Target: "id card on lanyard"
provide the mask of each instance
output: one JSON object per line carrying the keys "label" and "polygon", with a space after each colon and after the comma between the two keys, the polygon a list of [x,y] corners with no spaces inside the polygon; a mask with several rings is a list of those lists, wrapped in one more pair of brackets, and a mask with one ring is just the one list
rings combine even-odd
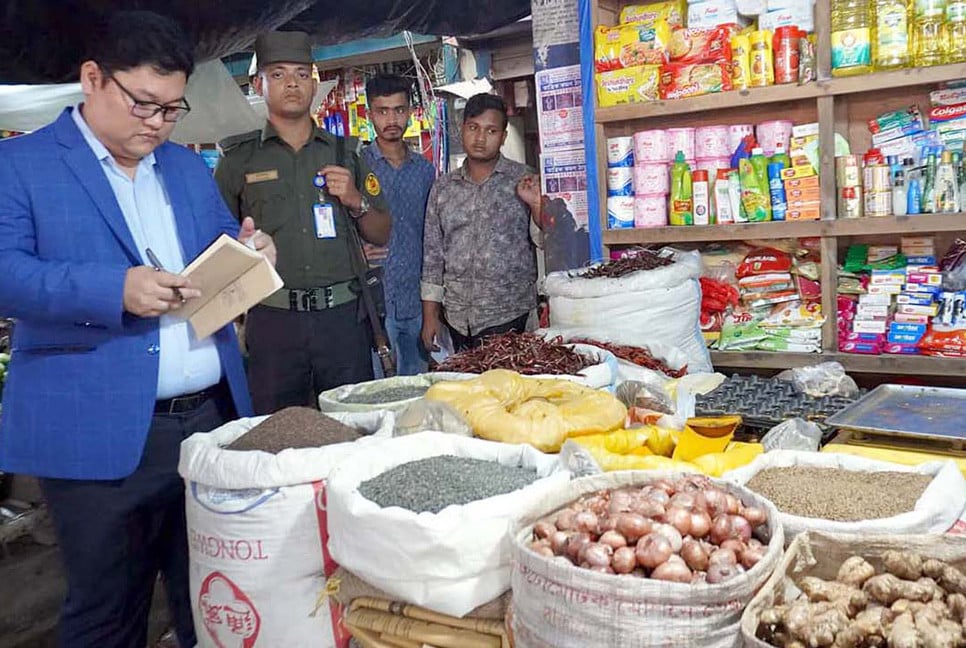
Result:
{"label": "id card on lanyard", "polygon": [[315,176],[313,184],[318,190],[318,201],[313,206],[313,214],[316,237],[319,239],[333,239],[337,236],[336,231],[333,205],[325,200],[325,178],[320,173]]}

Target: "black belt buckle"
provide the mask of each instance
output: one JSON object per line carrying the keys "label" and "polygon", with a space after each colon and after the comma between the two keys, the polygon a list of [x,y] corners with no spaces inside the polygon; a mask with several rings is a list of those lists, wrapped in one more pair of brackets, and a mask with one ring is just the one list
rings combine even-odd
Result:
{"label": "black belt buckle", "polygon": [[327,286],[323,288],[325,308],[334,308],[334,292],[331,286]]}
{"label": "black belt buckle", "polygon": [[193,411],[203,404],[213,396],[213,389],[209,389],[192,394],[173,398],[156,402],[155,413],[171,415],[180,414]]}

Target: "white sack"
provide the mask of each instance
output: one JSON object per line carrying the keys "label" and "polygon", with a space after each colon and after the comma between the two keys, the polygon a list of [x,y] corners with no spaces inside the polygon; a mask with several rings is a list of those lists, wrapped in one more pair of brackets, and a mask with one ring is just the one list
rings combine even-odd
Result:
{"label": "white sack", "polygon": [[190,589],[198,643],[201,648],[222,648],[226,646],[343,648],[349,637],[339,623],[340,609],[324,600],[316,612],[317,599],[325,589],[326,578],[338,568],[326,551],[326,479],[333,468],[355,452],[369,452],[392,434],[393,414],[376,412],[365,414],[333,414],[332,418],[372,434],[355,442],[305,449],[287,449],[276,455],[259,451],[235,451],[222,449],[268,417],[235,420],[209,433],[192,435],[182,443],[179,472],[186,482],[186,510],[189,545]]}
{"label": "white sack", "polygon": [[[758,473],[766,468],[804,466],[875,472],[908,472],[933,476],[934,478],[917,502],[913,511],[892,517],[854,522],[845,522],[803,517],[779,513],[789,544],[795,536],[805,531],[817,531],[829,533],[877,534],[931,534],[944,533],[954,525],[966,506],[966,480],[956,464],[952,460],[927,462],[916,466],[908,466],[843,454],[777,450],[760,455],[750,464],[724,474],[722,478],[740,485],[745,485]],[[883,492],[882,497],[888,497],[888,492]]]}
{"label": "white sack", "polygon": [[318,400],[320,410],[327,413],[336,412],[367,412],[377,410],[399,412],[422,397],[416,397],[389,402],[369,404],[363,403],[348,403],[342,401],[355,393],[375,393],[391,388],[412,386],[429,388],[433,384],[439,380],[432,374],[423,374],[414,376],[398,376],[374,380],[356,384],[345,385],[319,393]]}
{"label": "white sack", "polygon": [[712,370],[710,359],[700,328],[700,260],[687,254],[679,256],[673,265],[646,272],[638,272],[616,279],[605,278],[587,279],[576,277],[572,271],[551,273],[545,278],[544,289],[550,300],[550,326],[557,332],[563,332],[568,338],[582,336],[610,340],[620,344],[649,347],[655,345],[679,349],[686,356],[689,372],[708,372]]}
{"label": "white sack", "polygon": [[[370,452],[354,454],[334,471],[328,483],[329,547],[335,561],[365,581],[401,600],[459,617],[508,590],[510,580],[510,544],[507,532],[511,524],[537,501],[564,487],[571,477],[555,456],[546,455],[527,445],[510,445],[434,432],[425,432],[382,442]],[[438,513],[416,513],[397,507],[382,508],[359,493],[359,484],[401,464],[438,455],[451,455],[498,462],[507,465],[535,468],[541,478],[521,490],[459,506],[450,506]]]}
{"label": "white sack", "polygon": [[675,479],[683,474],[654,471],[620,471],[580,478],[549,493],[529,511],[526,522],[511,532],[513,541],[512,600],[512,631],[517,648],[583,648],[598,647],[645,648],[671,647],[736,648],[741,645],[739,625],[742,610],[770,575],[781,558],[784,538],[774,505],[743,488],[713,479],[714,483],[737,495],[745,504],[765,508],[771,537],[762,560],[749,571],[716,585],[695,585],[667,582],[635,577],[600,574],[536,554],[528,548],[534,521],[565,506],[582,495],[602,490],[642,484],[661,478]]}

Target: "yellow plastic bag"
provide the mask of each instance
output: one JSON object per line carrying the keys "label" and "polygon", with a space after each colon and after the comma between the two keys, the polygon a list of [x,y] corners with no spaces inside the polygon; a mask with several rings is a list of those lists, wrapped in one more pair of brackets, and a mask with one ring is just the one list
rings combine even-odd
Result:
{"label": "yellow plastic bag", "polygon": [[680,432],[667,428],[656,426],[650,426],[651,432],[647,442],[647,446],[653,454],[665,457],[671,457],[673,452],[679,441]]}
{"label": "yellow plastic bag", "polygon": [[712,453],[723,452],[731,441],[734,433],[742,419],[738,416],[716,418],[702,417],[689,419],[674,451],[671,458],[682,461],[691,461],[698,457]]}
{"label": "yellow plastic bag", "polygon": [[524,378],[515,372],[503,370],[491,370],[471,380],[435,383],[426,393],[425,399],[446,402],[460,413],[479,437],[494,441],[529,444],[544,452],[557,452],[568,437],[603,433],[622,428],[627,413],[624,405],[611,394],[589,388],[567,380]]}
{"label": "yellow plastic bag", "polygon": [[734,442],[725,451],[706,454],[695,458],[691,461],[704,473],[713,477],[719,477],[728,471],[736,469],[748,464],[756,457],[764,451],[763,446],[759,444]]}
{"label": "yellow plastic bag", "polygon": [[598,464],[603,471],[608,472],[622,470],[652,470],[694,472],[701,472],[693,463],[675,461],[666,457],[654,456],[642,456],[634,454],[628,454],[624,455],[610,452],[600,444],[583,445],[586,437],[571,439],[585,448]]}

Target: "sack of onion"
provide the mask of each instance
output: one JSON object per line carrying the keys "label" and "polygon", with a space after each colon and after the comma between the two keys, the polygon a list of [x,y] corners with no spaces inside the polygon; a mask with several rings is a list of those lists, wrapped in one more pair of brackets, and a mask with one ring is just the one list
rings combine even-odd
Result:
{"label": "sack of onion", "polygon": [[784,539],[776,510],[769,502],[739,487],[699,475],[642,471],[626,471],[580,478],[546,497],[523,524],[511,530],[513,543],[512,602],[513,632],[517,647],[585,648],[589,646],[633,646],[642,648],[673,645],[730,648],[740,645],[738,627],[741,611],[780,560]]}
{"label": "sack of onion", "polygon": [[724,479],[748,488],[776,504],[788,543],[798,534],[806,530],[836,533],[902,533],[911,534],[944,533],[955,524],[966,506],[966,479],[953,461],[931,461],[913,467],[843,454],[796,451],[773,451],[758,456],[752,463],[722,475]]}
{"label": "sack of onion", "polygon": [[[543,454],[528,445],[511,445],[435,432],[425,432],[383,441],[368,452],[354,454],[334,471],[328,483],[327,513],[332,557],[342,566],[401,601],[459,617],[508,590],[510,577],[510,542],[505,531],[536,503],[565,487],[571,477],[556,457]],[[459,476],[447,478],[455,470]]]}
{"label": "sack of onion", "polygon": [[[200,648],[215,648],[237,641],[219,609],[230,606],[240,614],[259,619],[258,641],[270,646],[336,646],[339,631],[325,601],[319,614],[311,615],[326,579],[335,569],[326,549],[324,508],[326,481],[331,471],[353,453],[376,447],[380,441],[391,437],[394,419],[392,413],[332,414],[326,417],[312,410],[291,408],[272,416],[236,420],[208,433],[193,434],[181,444],[179,471],[186,484],[185,507],[189,548],[190,595],[193,607],[200,615],[198,638]],[[366,435],[354,442],[338,443],[332,419]],[[235,443],[253,449],[230,449]]]}

